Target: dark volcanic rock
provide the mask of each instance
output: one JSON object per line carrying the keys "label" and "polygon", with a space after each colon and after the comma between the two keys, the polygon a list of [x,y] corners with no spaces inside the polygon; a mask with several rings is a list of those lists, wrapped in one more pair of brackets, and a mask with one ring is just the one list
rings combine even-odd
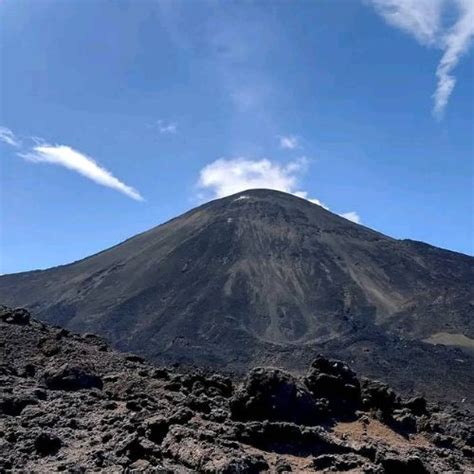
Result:
{"label": "dark volcanic rock", "polygon": [[7,323],[14,324],[25,325],[29,323],[30,319],[30,314],[27,310],[22,308],[12,309],[4,306],[0,306],[0,320],[1,320]]}
{"label": "dark volcanic rock", "polygon": [[318,402],[301,382],[286,372],[276,369],[257,368],[252,370],[246,379],[242,387],[236,394],[231,403],[232,417],[238,420],[258,420],[285,421],[310,425],[318,423],[325,414],[324,405]]}
{"label": "dark volcanic rock", "polygon": [[54,390],[75,390],[97,388],[102,390],[103,384],[101,378],[89,370],[87,369],[76,366],[69,366],[69,364],[65,364],[58,369],[55,369],[45,372],[43,376],[43,381],[48,388]]}
{"label": "dark volcanic rock", "polygon": [[362,402],[365,407],[371,409],[380,410],[384,416],[389,416],[395,407],[399,404],[396,393],[389,387],[385,384],[378,381],[365,379],[362,384],[362,390],[361,392]]}
{"label": "dark volcanic rock", "polygon": [[427,405],[426,399],[424,397],[420,396],[415,396],[417,397],[413,397],[406,401],[403,405],[409,409],[414,415],[420,416],[426,413]]}
{"label": "dark volcanic rock", "polygon": [[[470,472],[474,468],[472,457],[473,425],[471,416],[454,408],[426,404],[420,399],[404,400],[380,382],[365,381],[361,384],[353,371],[344,363],[319,356],[313,363],[307,375],[302,377],[273,368],[254,369],[242,382],[201,370],[191,370],[181,373],[175,369],[155,368],[140,359],[108,349],[100,339],[61,331],[32,319],[25,325],[0,320],[0,472],[151,472],[180,473],[341,472]],[[41,341],[58,341],[60,351],[46,354],[39,349]],[[24,375],[26,366],[39,368]]]}
{"label": "dark volcanic rock", "polygon": [[315,397],[330,400],[330,406],[334,412],[341,414],[345,412],[351,414],[357,409],[360,403],[361,395],[360,384],[355,374],[347,365],[340,361],[329,360],[321,356],[319,356],[312,364],[307,376],[304,379],[305,384],[311,391]]}
{"label": "dark volcanic rock", "polygon": [[[394,239],[347,220],[303,199],[277,191],[250,190],[205,204],[177,218],[86,259],[52,269],[0,276],[0,300],[8,304],[30,308],[43,320],[79,331],[101,334],[120,349],[130,351],[165,364],[181,363],[244,372],[253,367],[269,366],[304,372],[318,352],[350,362],[359,374],[379,379],[406,393],[425,393],[431,401],[438,399],[472,402],[471,394],[474,383],[474,308],[472,304],[473,258],[418,242]],[[336,389],[332,375],[320,376],[319,388]],[[21,324],[24,320],[15,313],[14,319]]]}

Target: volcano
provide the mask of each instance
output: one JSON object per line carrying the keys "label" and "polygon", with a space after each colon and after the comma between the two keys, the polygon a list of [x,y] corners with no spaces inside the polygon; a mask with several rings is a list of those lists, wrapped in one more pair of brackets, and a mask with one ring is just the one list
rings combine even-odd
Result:
{"label": "volcano", "polygon": [[106,338],[117,348],[141,354],[154,361],[221,368],[238,372],[259,365],[271,365],[297,371],[306,367],[318,353],[347,360],[363,375],[382,378],[400,390],[424,392],[434,397],[453,400],[468,399],[474,383],[473,258],[416,241],[394,239],[338,216],[309,201],[281,192],[260,189],[246,191],[207,203],[176,218],[100,253],[70,264],[45,270],[0,276],[0,303],[26,307],[43,320],[77,331],[96,333]]}

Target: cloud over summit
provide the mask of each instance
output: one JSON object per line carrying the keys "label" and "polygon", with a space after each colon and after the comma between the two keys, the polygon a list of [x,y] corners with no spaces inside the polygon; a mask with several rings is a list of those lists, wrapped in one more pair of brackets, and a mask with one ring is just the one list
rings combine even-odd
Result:
{"label": "cloud over summit", "polygon": [[[220,198],[250,189],[262,188],[275,190],[289,193],[307,200],[328,210],[330,209],[318,199],[309,197],[308,192],[298,189],[300,178],[307,168],[308,164],[306,159],[302,158],[282,164],[266,159],[254,160],[242,157],[226,159],[221,158],[205,166],[200,172],[198,183],[199,188],[210,191],[210,199]],[[357,223],[361,222],[357,212],[351,211],[340,216]]]}

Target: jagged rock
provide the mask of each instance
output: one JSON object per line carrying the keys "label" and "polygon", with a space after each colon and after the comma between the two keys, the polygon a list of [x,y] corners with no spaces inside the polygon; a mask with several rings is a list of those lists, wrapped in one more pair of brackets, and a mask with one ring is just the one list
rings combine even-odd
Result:
{"label": "jagged rock", "polygon": [[363,379],[361,387],[361,397],[363,406],[367,409],[380,410],[384,416],[388,416],[398,404],[396,393],[384,383],[378,381]]}
{"label": "jagged rock", "polygon": [[233,437],[246,444],[265,450],[301,456],[316,455],[324,453],[344,453],[350,451],[350,449],[327,434],[322,428],[318,427],[300,426],[293,423],[281,422],[271,422],[265,421],[261,422],[240,423],[234,426]]}
{"label": "jagged rock", "polygon": [[60,346],[55,339],[42,339],[39,344],[39,348],[42,354],[43,354],[48,357],[50,357],[57,354],[60,350]]}
{"label": "jagged rock", "polygon": [[211,399],[203,394],[201,396],[189,395],[186,399],[186,404],[191,410],[207,414],[211,412]]}
{"label": "jagged rock", "polygon": [[399,430],[406,432],[416,432],[417,428],[417,424],[416,419],[408,409],[397,409],[393,411],[392,417],[393,425]]}
{"label": "jagged rock", "polygon": [[425,398],[421,396],[416,396],[418,397],[413,397],[403,403],[404,406],[411,410],[411,411],[414,415],[419,416],[426,414],[427,408],[427,403]]}
{"label": "jagged rock", "polygon": [[180,426],[175,426],[170,431],[163,443],[163,448],[166,453],[186,466],[196,471],[208,473],[237,473],[242,472],[253,474],[259,473],[268,469],[269,467],[263,456],[248,454],[236,447],[225,447],[217,446],[209,441],[213,438],[207,439],[204,433],[197,437],[195,432]]}
{"label": "jagged rock", "polygon": [[187,407],[179,407],[179,408],[172,412],[171,416],[170,414],[169,420],[170,424],[184,424],[188,422],[194,416],[194,412],[192,411]]}
{"label": "jagged rock", "polygon": [[47,388],[54,390],[62,390],[71,391],[83,389],[90,389],[95,388],[102,389],[103,385],[101,378],[94,373],[86,369],[79,367],[65,364],[56,370],[46,371],[43,376],[43,380]]}
{"label": "jagged rock", "polygon": [[150,441],[134,434],[132,434],[121,442],[117,450],[117,454],[125,456],[132,461],[136,461],[142,459],[148,459],[151,457],[160,456],[161,452],[158,446]]}
{"label": "jagged rock", "polygon": [[252,370],[249,374],[240,390],[236,392],[231,402],[232,417],[237,420],[258,420],[285,421],[308,425],[316,424],[320,421],[323,414],[323,408],[312,395],[305,385],[286,372],[276,369],[257,368]]}
{"label": "jagged rock", "polygon": [[8,308],[4,306],[0,306],[0,320],[10,324],[27,325],[30,321],[30,313],[26,309],[20,308],[14,309]]}
{"label": "jagged rock", "polygon": [[233,394],[234,387],[231,379],[222,375],[218,374],[211,374],[210,376],[206,377],[199,381],[202,387],[204,393],[209,397],[221,397],[228,398],[232,396]]}
{"label": "jagged rock", "polygon": [[323,398],[329,400],[330,406],[339,412],[346,411],[353,412],[358,408],[360,401],[360,385],[355,373],[345,364],[340,361],[327,359],[322,356],[318,356],[318,358],[313,362],[307,376],[303,379],[306,385],[317,398]]}
{"label": "jagged rock", "polygon": [[[0,472],[147,472],[180,473],[201,472],[216,473],[345,471],[379,474],[386,472],[422,472],[422,465],[431,472],[469,472],[473,470],[472,453],[473,425],[471,416],[453,408],[440,406],[433,413],[429,404],[422,415],[417,415],[420,402],[403,402],[384,385],[365,382],[362,390],[367,397],[347,419],[356,403],[347,393],[345,385],[358,386],[356,375],[344,364],[319,357],[304,378],[273,369],[254,370],[244,381],[202,370],[155,369],[145,362],[138,364],[111,349],[103,353],[93,337],[80,337],[39,323],[33,319],[27,325],[11,324],[0,320]],[[47,358],[38,349],[40,341],[54,341],[61,349]],[[406,417],[417,422],[418,434],[402,429]],[[330,378],[327,386],[319,382],[319,375],[334,377],[337,382]],[[379,423],[374,415],[377,410],[382,412]],[[44,376],[39,368],[48,363]],[[332,390],[337,384],[343,390]],[[25,369],[29,364],[37,370]]]}

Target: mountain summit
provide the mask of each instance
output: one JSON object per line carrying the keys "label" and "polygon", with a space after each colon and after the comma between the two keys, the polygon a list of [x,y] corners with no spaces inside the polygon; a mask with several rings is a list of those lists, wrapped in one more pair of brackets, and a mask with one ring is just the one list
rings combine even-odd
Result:
{"label": "mountain summit", "polygon": [[351,361],[360,373],[384,378],[399,389],[428,391],[435,395],[460,398],[473,385],[474,329],[472,284],[474,258],[413,241],[394,239],[347,220],[303,199],[281,192],[256,189],[212,201],[107,250],[69,265],[0,277],[0,302],[27,307],[45,320],[75,330],[100,333],[119,348],[140,353],[154,360],[204,365],[239,370],[261,364],[271,364],[297,370],[304,367],[319,352]]}

